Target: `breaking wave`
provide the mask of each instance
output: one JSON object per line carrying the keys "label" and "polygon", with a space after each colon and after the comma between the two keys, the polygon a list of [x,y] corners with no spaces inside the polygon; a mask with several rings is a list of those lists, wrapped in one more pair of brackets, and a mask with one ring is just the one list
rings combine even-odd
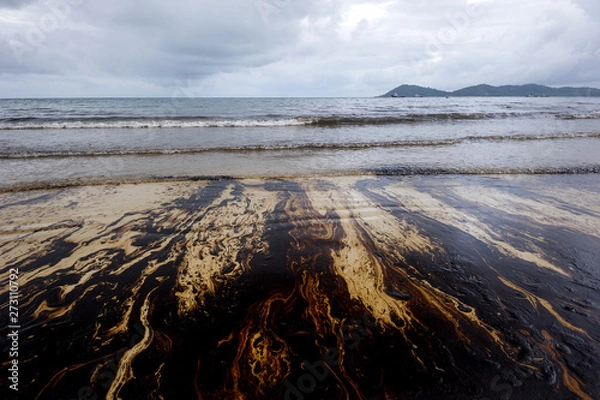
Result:
{"label": "breaking wave", "polygon": [[584,113],[562,114],[558,114],[557,113],[556,118],[564,120],[577,120],[596,119],[600,119],[600,112],[594,112],[592,113]]}
{"label": "breaking wave", "polygon": [[198,128],[223,127],[269,127],[303,125],[310,124],[314,121],[301,118],[271,119],[212,119],[205,117],[148,118],[143,117],[137,118],[123,118],[108,117],[104,118],[66,119],[57,120],[36,118],[16,118],[0,120],[0,130],[30,130],[53,129],[123,129]]}
{"label": "breaking wave", "polygon": [[484,142],[542,141],[593,138],[600,138],[600,132],[584,132],[580,133],[566,133],[546,135],[508,135],[468,136],[457,138],[440,139],[357,142],[336,143],[328,142],[293,143],[282,143],[249,145],[181,148],[139,149],[73,150],[66,151],[56,150],[18,150],[4,149],[0,150],[0,159],[17,159],[79,157],[128,156],[142,156],[213,153],[275,152],[280,151],[308,151],[363,150],[373,148],[435,147],[456,145],[464,143]]}
{"label": "breaking wave", "polygon": [[[299,116],[274,118],[269,115],[251,117],[240,119],[232,119],[204,116],[184,116],[132,117],[124,116],[56,118],[25,117],[0,119],[0,130],[31,130],[54,129],[150,129],[173,128],[237,128],[260,127],[297,126],[314,126],[325,127],[379,125],[410,124],[468,120],[501,119],[548,116],[548,112],[543,113],[493,112],[489,113],[477,112],[464,113],[456,112],[448,113],[434,113],[414,114],[354,116],[350,115],[333,115]],[[586,114],[550,114],[559,119],[600,119],[600,113],[588,113]]]}

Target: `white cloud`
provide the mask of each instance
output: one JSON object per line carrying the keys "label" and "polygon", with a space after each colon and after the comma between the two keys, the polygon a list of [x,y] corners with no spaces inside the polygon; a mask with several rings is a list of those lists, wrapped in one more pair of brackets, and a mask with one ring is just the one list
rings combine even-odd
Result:
{"label": "white cloud", "polygon": [[221,2],[180,0],[167,2],[156,0],[122,2],[117,0],[98,2],[82,0],[40,0],[30,2],[0,1],[0,97],[18,96],[169,95],[185,91],[199,95],[229,95],[368,96],[380,94],[401,83],[415,83],[450,89],[483,82],[495,84],[533,82],[554,85],[600,85],[600,41],[600,4],[593,0],[533,0],[529,2],[482,0],[371,1],[309,0],[225,0]]}

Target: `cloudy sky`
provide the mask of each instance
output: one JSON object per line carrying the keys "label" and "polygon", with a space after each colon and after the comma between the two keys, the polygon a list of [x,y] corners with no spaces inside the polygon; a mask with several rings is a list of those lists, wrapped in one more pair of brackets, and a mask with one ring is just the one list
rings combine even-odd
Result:
{"label": "cloudy sky", "polygon": [[600,2],[596,0],[212,0],[0,0],[0,97],[125,96],[372,96],[381,94],[402,83],[411,83],[451,90],[478,83],[501,84],[539,83],[555,86],[600,86]]}

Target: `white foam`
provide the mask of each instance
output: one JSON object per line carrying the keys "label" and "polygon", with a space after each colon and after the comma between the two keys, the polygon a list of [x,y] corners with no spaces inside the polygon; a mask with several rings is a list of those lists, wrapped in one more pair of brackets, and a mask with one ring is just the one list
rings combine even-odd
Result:
{"label": "white foam", "polygon": [[222,127],[263,127],[294,126],[309,125],[314,123],[314,119],[296,118],[288,119],[275,119],[269,120],[251,119],[229,120],[225,119],[219,120],[194,119],[190,120],[156,119],[158,120],[128,120],[100,121],[96,120],[88,121],[69,121],[34,123],[36,122],[22,123],[0,123],[0,130],[30,130],[53,129],[140,129],[181,128],[199,128]]}

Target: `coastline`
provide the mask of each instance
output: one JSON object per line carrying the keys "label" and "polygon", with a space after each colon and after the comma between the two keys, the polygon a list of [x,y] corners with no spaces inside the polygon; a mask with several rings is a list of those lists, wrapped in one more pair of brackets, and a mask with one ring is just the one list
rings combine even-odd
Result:
{"label": "coastline", "polygon": [[72,189],[83,187],[155,184],[175,184],[208,181],[221,181],[225,180],[240,181],[257,179],[277,181],[309,179],[349,178],[362,177],[389,177],[406,178],[422,176],[442,177],[447,176],[508,176],[571,175],[575,176],[600,173],[600,164],[590,164],[586,165],[562,167],[535,167],[521,168],[499,167],[426,167],[396,165],[357,169],[342,169],[336,170],[307,172],[290,170],[283,173],[268,173],[265,178],[264,171],[254,171],[248,172],[232,171],[236,174],[221,174],[199,175],[193,174],[171,175],[128,175],[109,177],[102,176],[94,177],[84,177],[43,180],[38,179],[17,183],[0,183],[0,194],[33,191]]}
{"label": "coastline", "polygon": [[[380,175],[271,179],[193,179],[189,181],[90,186],[0,193],[0,253],[6,264],[0,272],[5,279],[10,268],[19,268],[21,344],[28,352],[20,358],[22,392],[38,398],[132,397],[135,392],[168,398],[394,398],[411,397],[528,398],[532,396],[593,398],[600,396],[600,291],[599,250],[600,246],[600,174],[391,176],[382,171]],[[6,305],[8,287],[1,288],[0,296]]]}

